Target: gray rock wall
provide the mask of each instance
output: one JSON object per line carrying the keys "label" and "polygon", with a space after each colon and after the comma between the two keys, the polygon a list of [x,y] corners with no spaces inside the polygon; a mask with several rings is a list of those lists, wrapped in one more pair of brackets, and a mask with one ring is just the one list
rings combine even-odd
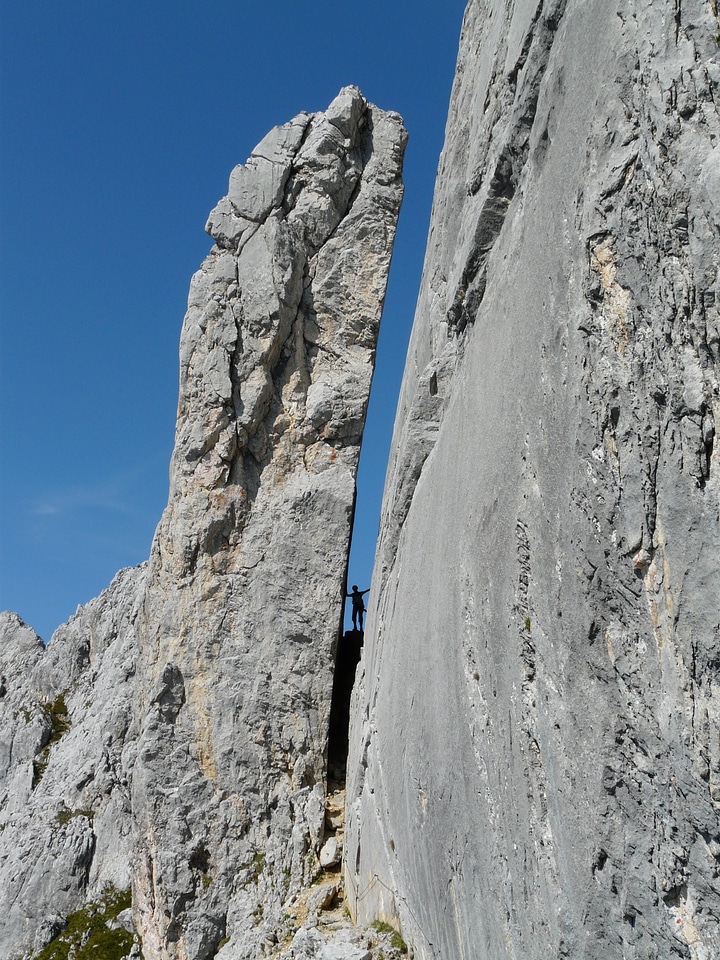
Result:
{"label": "gray rock wall", "polygon": [[267,135],[247,162],[232,171],[228,194],[209,215],[208,230],[217,242],[193,279],[181,339],[180,397],[169,501],[153,545],[139,625],[142,681],[137,707],[140,732],[132,795],[134,822],[134,903],[146,956],[203,959],[225,944],[219,956],[253,957],[290,930],[285,902],[315,875],[323,830],[328,724],[355,493],[355,477],[374,362],[374,353],[402,190],[401,171],[406,134],[399,116],[368,105],[356,87],[345,88],[324,114],[302,115]]}
{"label": "gray rock wall", "polygon": [[720,956],[720,660],[720,469],[714,431],[720,415],[718,287],[720,204],[718,9],[702,0],[544,0],[472,2],[467,9],[423,277],[389,465],[362,669],[353,705],[346,833],[346,890],[352,913],[363,922],[379,916],[398,922],[422,958],[659,958]]}
{"label": "gray rock wall", "polygon": [[103,594],[82,608],[56,632],[48,648],[15,614],[0,613],[0,932],[0,959],[11,960],[39,949],[63,927],[67,915],[89,899],[99,896],[108,885],[122,891],[130,886],[131,823],[130,780],[134,764],[136,736],[133,727],[137,650],[134,626],[145,571],[144,566],[121,571]]}

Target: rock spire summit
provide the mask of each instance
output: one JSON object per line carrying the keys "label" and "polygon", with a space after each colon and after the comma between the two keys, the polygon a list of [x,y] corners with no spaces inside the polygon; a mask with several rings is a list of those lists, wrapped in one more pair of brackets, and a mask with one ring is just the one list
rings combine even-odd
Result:
{"label": "rock spire summit", "polygon": [[146,565],[118,575],[112,586],[58,631],[47,650],[14,614],[1,621],[8,638],[0,712],[2,720],[0,870],[0,958],[10,960],[44,945],[72,911],[101,896],[108,883],[121,890],[132,880],[135,921],[146,959],[205,960],[224,946],[226,956],[252,958],[289,932],[286,902],[316,874],[325,818],[326,760],[335,657],[341,618],[358,460],[394,236],[403,191],[401,171],[407,135],[400,117],[369,104],[356,87],[345,87],[324,113],[302,114],[267,134],[246,162],[231,171],[228,193],[210,214],[206,228],[216,242],[192,280],[180,343],[180,388],[169,497]]}

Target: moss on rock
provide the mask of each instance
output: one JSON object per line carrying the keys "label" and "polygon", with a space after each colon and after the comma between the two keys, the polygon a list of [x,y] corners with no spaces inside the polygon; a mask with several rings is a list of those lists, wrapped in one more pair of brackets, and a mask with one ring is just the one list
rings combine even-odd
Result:
{"label": "moss on rock", "polygon": [[69,915],[65,929],[54,938],[44,949],[34,956],[33,960],[101,960],[119,960],[129,954],[134,942],[134,936],[122,926],[112,927],[119,914],[131,906],[131,891],[117,891],[114,887],[107,887],[100,899]]}
{"label": "moss on rock", "polygon": [[64,694],[60,693],[55,700],[44,705],[42,709],[50,725],[50,731],[48,739],[41,751],[33,762],[33,775],[32,788],[34,789],[40,781],[47,766],[51,746],[57,742],[70,729],[70,720]]}

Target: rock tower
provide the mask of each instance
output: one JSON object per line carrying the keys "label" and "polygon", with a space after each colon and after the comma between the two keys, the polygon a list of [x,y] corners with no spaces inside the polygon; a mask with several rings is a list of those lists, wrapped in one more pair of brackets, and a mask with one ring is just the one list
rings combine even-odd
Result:
{"label": "rock tower", "polygon": [[246,163],[232,170],[228,194],[211,213],[206,227],[216,242],[192,281],[180,346],[180,393],[169,502],[158,528],[147,565],[120,573],[108,590],[57,631],[48,649],[14,614],[3,614],[0,779],[3,818],[0,839],[0,957],[11,960],[40,948],[62,929],[67,915],[109,888],[133,890],[134,919],[146,960],[205,960],[219,951],[235,958],[260,956],[291,929],[285,904],[316,872],[324,827],[328,728],[355,493],[355,478],[402,187],[401,168],[407,136],[400,117],[368,104],[356,87],[345,87],[324,113],[302,114],[267,134]]}

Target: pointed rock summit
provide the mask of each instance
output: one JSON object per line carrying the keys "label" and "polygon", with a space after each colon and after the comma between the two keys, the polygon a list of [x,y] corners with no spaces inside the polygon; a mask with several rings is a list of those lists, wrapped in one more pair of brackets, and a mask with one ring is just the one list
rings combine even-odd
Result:
{"label": "pointed rock summit", "polygon": [[148,564],[118,576],[112,587],[58,631],[47,650],[19,618],[4,614],[6,660],[0,706],[3,724],[0,781],[5,800],[0,848],[0,958],[10,960],[38,949],[62,928],[68,915],[112,886],[124,890],[132,880],[135,923],[146,959],[200,960],[217,955],[252,958],[289,933],[286,902],[317,874],[324,823],[328,728],[359,454],[392,248],[403,189],[400,173],[407,136],[400,117],[370,105],[356,87],[345,87],[325,113],[302,114],[267,134],[246,163],[232,170],[227,196],[212,210],[206,227],[216,243],[192,280],[180,347],[180,390],[169,502],[159,525]]}
{"label": "pointed rock summit", "polygon": [[328,724],[360,446],[373,369],[376,342],[402,190],[401,168],[406,136],[400,117],[368,105],[356,87],[345,88],[324,114],[302,114],[267,135],[246,163],[232,170],[228,194],[211,213],[207,226],[217,243],[193,279],[181,339],[180,399],[169,503],[154,539],[140,621],[140,738],[133,782],[135,897],[142,940],[157,957],[204,958],[228,935],[239,956],[254,956],[259,942],[276,937],[283,924],[283,901],[311,877],[323,830]]}

